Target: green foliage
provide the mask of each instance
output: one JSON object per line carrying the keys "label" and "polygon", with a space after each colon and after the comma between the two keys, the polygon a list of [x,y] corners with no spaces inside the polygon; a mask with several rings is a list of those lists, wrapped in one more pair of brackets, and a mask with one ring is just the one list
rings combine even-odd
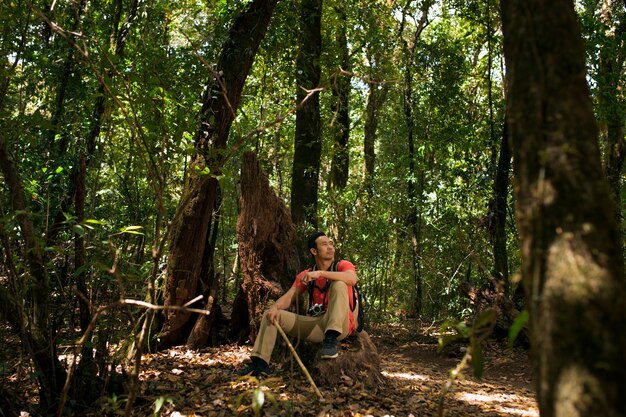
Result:
{"label": "green foliage", "polygon": [[[463,321],[445,321],[440,328],[439,349],[443,349],[446,345],[459,340],[468,342],[468,348],[461,363],[465,363],[467,358],[471,360],[471,364],[475,378],[481,378],[484,368],[484,354],[482,348],[482,344],[490,335],[495,324],[496,314],[495,310],[491,309],[485,309],[479,316],[473,324],[469,326]],[[454,377],[463,371],[463,367],[456,367]]]}
{"label": "green foliage", "polygon": [[[284,409],[289,410],[290,406],[290,402],[287,401],[279,402],[271,390],[267,385],[277,380],[276,378],[270,378],[263,383],[255,377],[251,376],[245,376],[240,378],[240,380],[247,381],[250,386],[250,388],[244,391],[236,398],[235,403],[231,405],[232,412],[240,412],[247,408],[251,410],[256,417],[262,415],[263,408],[266,404],[266,398],[272,406],[266,408],[267,412],[280,410],[281,406]],[[249,405],[248,403],[247,399],[249,399]]]}
{"label": "green foliage", "polygon": [[154,402],[154,417],[158,417],[162,414],[160,412],[163,406],[166,402],[170,404],[174,405],[174,402],[172,398],[160,396]]}
{"label": "green foliage", "polygon": [[509,330],[508,339],[508,347],[512,348],[519,333],[526,325],[529,319],[529,314],[528,310],[523,310],[514,320]]}
{"label": "green foliage", "polygon": [[[279,2],[246,84],[224,157],[229,158],[219,172],[193,165],[199,105],[233,18],[248,1],[198,0],[137,2],[109,2],[98,0],[82,11],[76,8],[80,2],[60,2],[50,16],[60,30],[44,25],[32,4],[0,4],[0,84],[8,86],[0,99],[0,128],[19,171],[38,239],[43,243],[52,304],[51,317],[73,341],[78,327],[77,299],[71,289],[78,277],[84,277],[92,306],[112,304],[122,295],[146,300],[151,271],[156,267],[158,283],[162,281],[167,255],[168,228],[175,217],[185,181],[189,175],[215,175],[220,184],[221,202],[213,268],[221,278],[223,303],[229,302],[240,287],[236,270],[240,156],[248,148],[256,151],[273,188],[289,207],[297,90],[295,68],[299,37],[297,2]],[[322,153],[319,200],[321,228],[339,231],[338,254],[355,262],[372,319],[393,320],[414,313],[418,279],[423,287],[423,318],[442,319],[461,316],[469,307],[458,287],[464,282],[479,286],[486,282],[492,259],[489,231],[485,225],[493,183],[492,127],[496,138],[500,137],[504,111],[501,54],[496,2],[440,1],[431,9],[426,29],[416,38],[417,11],[414,3],[400,35],[401,5],[393,2],[348,0],[341,3],[324,1],[321,102]],[[342,64],[336,38],[343,28],[348,39],[350,71],[350,98],[349,179],[345,190],[332,190],[329,185],[336,111],[328,82]],[[25,212],[11,210],[11,195],[5,186],[0,191],[2,230],[7,233],[20,278],[29,276],[17,217]],[[364,144],[369,92],[387,92],[377,114],[375,175],[364,181]],[[113,328],[137,329],[141,314],[130,309],[104,316],[90,344],[96,347],[114,341]],[[85,210],[81,221],[75,207],[76,180],[82,154],[86,157]],[[589,57],[596,56],[600,38],[591,11],[581,17],[589,40]],[[249,395],[251,411],[258,413],[271,396],[259,386]],[[513,222],[507,231],[512,270],[520,264]],[[410,215],[414,208],[418,219],[417,256],[413,259]],[[74,267],[76,238],[84,240],[87,264]],[[410,61],[403,54],[403,40],[416,47]],[[415,149],[411,160],[408,145],[409,123],[413,129]],[[487,38],[491,39],[493,63],[488,69]],[[161,246],[165,251],[155,266],[152,256]],[[410,72],[411,96],[406,98],[405,78]],[[458,326],[459,334],[476,338],[478,334]],[[474,360],[479,363],[480,346],[474,346]],[[410,105],[412,119],[406,120],[405,104]],[[409,183],[416,189],[416,197],[409,197]],[[491,18],[491,33],[487,33],[487,15]]]}

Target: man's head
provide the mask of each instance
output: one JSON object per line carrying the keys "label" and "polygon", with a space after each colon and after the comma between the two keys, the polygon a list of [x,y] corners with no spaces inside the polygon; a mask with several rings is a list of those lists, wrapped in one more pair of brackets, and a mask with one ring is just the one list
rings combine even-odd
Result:
{"label": "man's head", "polygon": [[320,257],[324,259],[334,259],[334,246],[331,240],[327,237],[325,233],[318,231],[309,236],[307,245],[310,252],[312,256],[316,257]]}
{"label": "man's head", "polygon": [[308,247],[309,251],[312,249],[316,249],[317,247],[316,240],[321,236],[326,236],[324,232],[319,231],[312,234],[308,237]]}

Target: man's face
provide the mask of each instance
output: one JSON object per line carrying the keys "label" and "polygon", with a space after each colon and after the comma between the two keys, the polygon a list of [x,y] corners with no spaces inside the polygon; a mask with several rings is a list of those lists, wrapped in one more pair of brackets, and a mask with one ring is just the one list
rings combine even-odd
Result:
{"label": "man's face", "polygon": [[332,241],[326,236],[320,236],[315,240],[316,246],[314,250],[314,256],[316,256],[323,260],[334,259],[334,245]]}

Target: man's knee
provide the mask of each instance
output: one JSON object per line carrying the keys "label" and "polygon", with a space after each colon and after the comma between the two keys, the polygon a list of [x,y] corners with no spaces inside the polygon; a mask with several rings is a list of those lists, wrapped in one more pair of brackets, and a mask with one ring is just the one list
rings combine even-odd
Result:
{"label": "man's knee", "polygon": [[333,281],[331,285],[331,289],[335,291],[338,291],[343,292],[343,291],[347,292],[347,285],[345,282],[341,281]]}

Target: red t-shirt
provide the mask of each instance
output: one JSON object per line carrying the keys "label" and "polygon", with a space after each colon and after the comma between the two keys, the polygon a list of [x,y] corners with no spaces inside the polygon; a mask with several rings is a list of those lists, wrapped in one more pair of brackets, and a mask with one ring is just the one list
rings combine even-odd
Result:
{"label": "red t-shirt", "polygon": [[[324,311],[326,311],[328,302],[328,293],[325,293],[320,290],[314,290],[313,295],[312,304],[322,304]],[[348,294],[350,307],[349,318],[350,322],[349,333],[353,333],[355,327],[353,313],[354,306],[353,305],[353,287],[348,284]],[[304,270],[298,274],[292,286],[298,288],[300,292],[308,291],[308,285],[301,282],[302,277],[312,269],[310,268]],[[345,260],[340,260],[337,264],[336,271],[341,272],[355,269],[354,265],[349,261]],[[323,289],[328,281],[322,276],[315,280],[315,284],[318,288]]]}

